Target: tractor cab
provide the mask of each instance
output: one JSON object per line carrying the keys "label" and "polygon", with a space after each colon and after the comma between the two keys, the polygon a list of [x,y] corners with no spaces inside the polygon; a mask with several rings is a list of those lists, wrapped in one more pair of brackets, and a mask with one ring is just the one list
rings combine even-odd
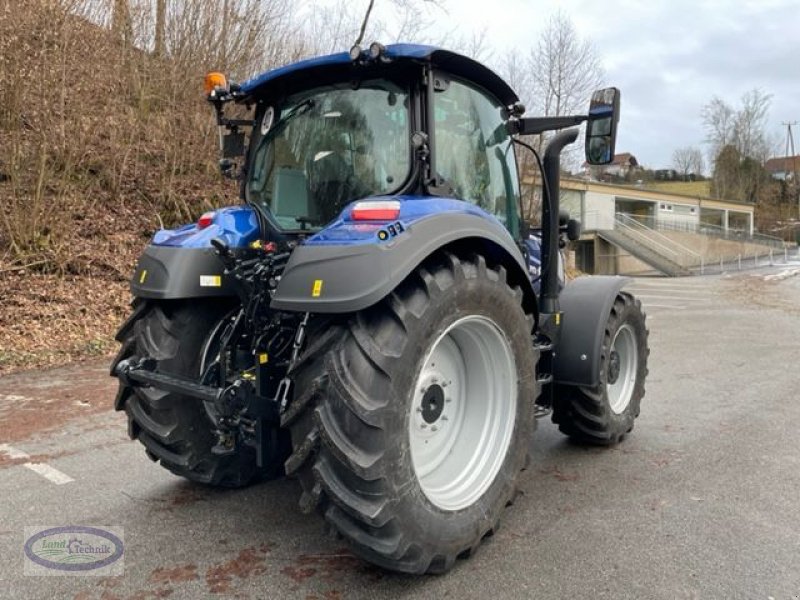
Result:
{"label": "tractor cab", "polygon": [[[425,46],[373,44],[369,49],[312,59],[261,75],[238,86],[229,86],[215,74],[207,82],[209,98],[216,107],[221,131],[224,170],[242,180],[243,199],[263,213],[270,226],[283,235],[318,231],[339,217],[346,206],[358,200],[419,196],[448,197],[468,202],[489,213],[518,237],[520,218],[519,188],[514,149],[507,127],[508,109],[519,101],[515,94],[497,75],[475,61],[453,53]],[[223,108],[230,101],[254,107],[253,121],[227,120]],[[249,126],[249,145],[227,142],[228,135],[241,140],[242,130]],[[239,161],[240,169],[230,168],[233,160]]]}

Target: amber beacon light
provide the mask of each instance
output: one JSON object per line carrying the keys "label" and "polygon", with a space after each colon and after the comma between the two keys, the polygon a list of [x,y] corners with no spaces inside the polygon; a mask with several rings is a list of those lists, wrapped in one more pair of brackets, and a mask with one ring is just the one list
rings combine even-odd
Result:
{"label": "amber beacon light", "polygon": [[204,83],[204,90],[206,95],[209,95],[217,88],[227,89],[227,80],[224,74],[217,72],[210,72],[205,76]]}

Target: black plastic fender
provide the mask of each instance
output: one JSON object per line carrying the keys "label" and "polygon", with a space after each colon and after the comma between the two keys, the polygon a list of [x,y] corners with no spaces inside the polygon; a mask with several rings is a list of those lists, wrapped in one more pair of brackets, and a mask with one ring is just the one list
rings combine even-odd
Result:
{"label": "black plastic fender", "polygon": [[527,309],[536,312],[536,301],[522,253],[508,232],[498,224],[476,215],[446,212],[428,217],[407,226],[405,231],[387,241],[355,246],[300,245],[293,251],[271,303],[273,309],[319,313],[344,313],[357,311],[377,303],[386,296],[429,256],[442,247],[457,243],[483,253],[489,259],[505,265],[508,273],[509,282],[522,288]]}
{"label": "black plastic fender", "polygon": [[555,383],[570,385],[595,386],[600,383],[600,365],[601,347],[605,325],[617,295],[624,286],[632,281],[631,278],[615,276],[590,276],[577,278],[566,285],[559,297],[560,308],[563,314],[563,321],[560,328],[560,335],[553,357],[553,371]]}
{"label": "black plastic fender", "polygon": [[211,248],[191,248],[149,245],[139,258],[130,285],[131,293],[137,297],[156,299],[173,299],[222,296],[235,296],[236,292],[229,277],[225,277],[223,264]]}

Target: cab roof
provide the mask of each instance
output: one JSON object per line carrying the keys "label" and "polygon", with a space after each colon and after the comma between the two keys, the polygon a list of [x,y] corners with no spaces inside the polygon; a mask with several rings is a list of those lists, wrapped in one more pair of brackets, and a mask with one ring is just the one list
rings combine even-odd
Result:
{"label": "cab roof", "polygon": [[[443,70],[455,76],[478,85],[497,97],[504,105],[509,106],[518,101],[517,95],[503,79],[493,71],[475,60],[453,52],[432,46],[413,44],[395,44],[386,46],[385,57],[392,60],[386,66],[390,69],[393,62],[400,63],[417,62],[431,64],[434,68]],[[263,73],[248,80],[241,85],[241,93],[246,97],[258,96],[272,86],[282,84],[287,80],[305,76],[310,76],[315,72],[325,72],[350,67],[353,63],[347,51],[308,59],[286,65]]]}

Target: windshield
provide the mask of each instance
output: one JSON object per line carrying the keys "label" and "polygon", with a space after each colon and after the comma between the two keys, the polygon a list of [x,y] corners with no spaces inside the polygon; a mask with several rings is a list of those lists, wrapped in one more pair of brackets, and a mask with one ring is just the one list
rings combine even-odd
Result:
{"label": "windshield", "polygon": [[254,136],[255,151],[252,156],[246,189],[248,200],[267,207],[277,225],[284,230],[318,229],[336,217],[345,205],[352,201],[371,195],[389,194],[398,189],[406,179],[410,169],[408,93],[388,81],[367,81],[356,90],[349,84],[318,88],[291,96],[279,107],[266,107]]}

